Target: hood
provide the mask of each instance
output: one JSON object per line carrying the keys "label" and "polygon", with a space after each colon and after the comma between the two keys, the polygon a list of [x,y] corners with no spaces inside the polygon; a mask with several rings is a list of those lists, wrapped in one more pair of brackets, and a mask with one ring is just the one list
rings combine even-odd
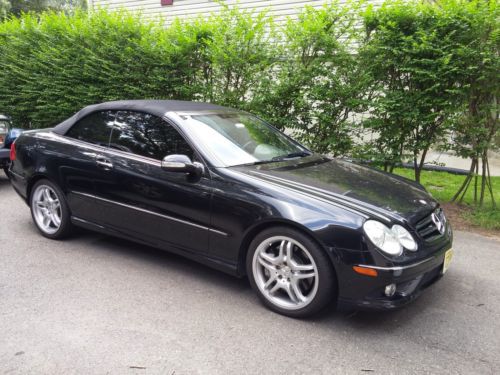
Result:
{"label": "hood", "polygon": [[313,155],[308,157],[267,164],[239,166],[231,168],[257,179],[287,189],[323,200],[327,200],[337,204],[341,204],[350,209],[386,220],[400,220],[405,219],[412,223],[416,222],[436,208],[438,204],[421,186],[407,179],[364,166],[342,160]]}

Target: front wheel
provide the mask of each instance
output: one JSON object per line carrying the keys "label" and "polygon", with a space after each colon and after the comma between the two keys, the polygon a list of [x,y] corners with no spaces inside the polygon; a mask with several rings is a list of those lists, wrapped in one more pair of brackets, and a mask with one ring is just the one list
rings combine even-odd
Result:
{"label": "front wheel", "polygon": [[336,280],[334,271],[330,261],[322,248],[307,236],[300,232],[286,227],[278,227],[263,231],[252,241],[247,257],[247,272],[251,285],[265,305],[274,311],[287,316],[301,318],[310,316],[326,307],[336,296]]}
{"label": "front wheel", "polygon": [[44,237],[54,239],[60,239],[70,234],[72,227],[68,205],[62,192],[59,187],[50,181],[45,179],[38,181],[34,186],[30,198],[30,206],[33,219],[38,229]]}

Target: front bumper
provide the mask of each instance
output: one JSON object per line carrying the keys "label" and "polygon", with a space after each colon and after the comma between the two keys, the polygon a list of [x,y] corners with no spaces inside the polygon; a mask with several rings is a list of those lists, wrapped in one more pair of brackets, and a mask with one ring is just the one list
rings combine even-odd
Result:
{"label": "front bumper", "polygon": [[[345,269],[344,272],[349,272],[350,279],[339,292],[338,305],[339,309],[356,310],[387,310],[396,309],[409,303],[418,297],[422,291],[440,279],[443,274],[443,268],[445,253],[452,246],[448,245],[425,259],[417,261],[413,263],[402,266],[388,267],[382,267],[367,265],[358,265],[367,268],[377,270],[377,276],[375,277],[357,274],[350,267],[350,270]],[[394,295],[390,297],[385,295],[385,290],[386,286],[393,283],[396,284],[396,291]]]}

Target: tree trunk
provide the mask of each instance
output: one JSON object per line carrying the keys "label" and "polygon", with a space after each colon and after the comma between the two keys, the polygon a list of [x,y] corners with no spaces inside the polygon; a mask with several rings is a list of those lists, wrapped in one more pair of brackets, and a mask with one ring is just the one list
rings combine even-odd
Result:
{"label": "tree trunk", "polygon": [[466,193],[469,187],[471,180],[472,182],[472,177],[471,175],[468,179],[467,184],[464,188],[464,189],[460,197],[459,202],[460,203],[462,203]]}
{"label": "tree trunk", "polygon": [[483,207],[485,189],[486,185],[486,171],[487,155],[487,151],[483,153],[481,158],[482,162],[482,168],[481,183],[481,187],[479,203],[479,207]]}
{"label": "tree trunk", "polygon": [[490,194],[493,208],[496,208],[496,202],[494,197],[490,171],[489,164],[489,160],[487,154],[486,156],[487,175],[487,184]]}
{"label": "tree trunk", "polygon": [[417,163],[416,156],[414,159],[415,177],[415,181],[419,183],[420,183],[421,171],[422,171],[429,148],[428,147],[423,150],[422,155],[418,164]]}
{"label": "tree trunk", "polygon": [[477,203],[478,184],[479,166],[478,159],[479,158],[475,157],[475,161],[476,165],[475,170],[475,174],[474,179],[475,177],[474,188],[474,205],[478,204]]}
{"label": "tree trunk", "polygon": [[418,182],[420,181],[420,175],[418,167],[417,158],[416,154],[415,153],[413,160],[414,167],[415,181]]}
{"label": "tree trunk", "polygon": [[472,160],[470,169],[463,183],[459,189],[452,198],[450,202],[455,202],[456,200],[468,185],[472,177],[477,165],[477,160],[478,159],[474,158]]}

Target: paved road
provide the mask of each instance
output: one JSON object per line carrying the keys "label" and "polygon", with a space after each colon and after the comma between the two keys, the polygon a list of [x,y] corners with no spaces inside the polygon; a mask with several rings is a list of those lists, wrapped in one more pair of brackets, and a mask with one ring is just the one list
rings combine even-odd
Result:
{"label": "paved road", "polygon": [[500,242],[464,232],[456,232],[454,263],[446,276],[406,309],[390,313],[351,315],[330,311],[310,321],[293,320],[270,312],[261,306],[245,280],[238,280],[176,256],[97,234],[84,233],[64,242],[51,241],[39,236],[31,222],[28,209],[15,194],[5,179],[0,179],[0,205],[3,210],[0,223],[0,373],[15,374],[303,374],[429,373],[493,374],[500,366]]}

